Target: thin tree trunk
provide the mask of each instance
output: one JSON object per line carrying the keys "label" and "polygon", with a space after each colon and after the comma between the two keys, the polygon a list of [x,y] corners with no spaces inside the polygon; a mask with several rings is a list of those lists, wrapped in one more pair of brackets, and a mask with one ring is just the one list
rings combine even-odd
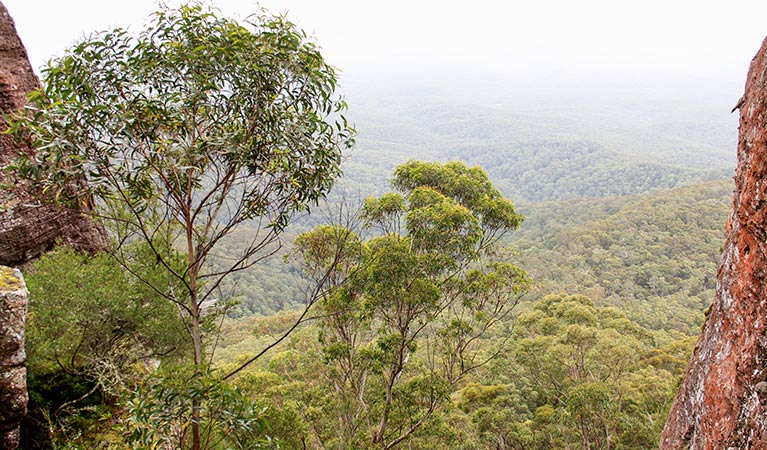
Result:
{"label": "thin tree trunk", "polygon": [[[202,369],[203,361],[201,340],[200,317],[199,307],[197,304],[197,296],[196,293],[192,295],[192,335],[194,350],[195,377],[200,377]],[[192,435],[193,441],[192,446],[192,450],[201,450],[200,419],[201,401],[199,396],[195,396],[192,403]]]}
{"label": "thin tree trunk", "polygon": [[[187,194],[187,202],[185,214],[186,218],[187,258],[189,265],[189,291],[192,328],[192,339],[194,355],[194,367],[195,371],[194,376],[198,377],[202,376],[203,361],[201,327],[201,311],[196,284],[199,273],[199,263],[193,236],[194,224],[190,211],[192,202],[191,189],[189,186]],[[201,450],[200,416],[201,414],[201,400],[199,396],[195,396],[192,403],[192,414],[191,418],[192,434],[192,450]],[[188,174],[186,179],[191,180],[190,175]]]}

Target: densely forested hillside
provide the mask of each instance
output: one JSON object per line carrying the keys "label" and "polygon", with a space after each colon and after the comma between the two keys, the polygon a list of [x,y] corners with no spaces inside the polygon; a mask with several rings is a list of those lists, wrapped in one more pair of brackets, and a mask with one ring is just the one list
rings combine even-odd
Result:
{"label": "densely forested hillside", "polygon": [[[526,219],[506,242],[517,255],[512,258],[531,273],[537,289],[529,295],[539,298],[546,293],[570,292],[586,294],[596,301],[621,307],[635,320],[650,328],[672,330],[695,335],[703,318],[702,313],[712,298],[719,253],[731,196],[731,183],[726,179],[640,195],[553,202],[523,202],[518,207]],[[229,286],[237,295],[238,305],[231,311],[233,317],[255,314],[268,314],[300,304],[306,299],[305,284],[301,282],[297,269],[279,258],[274,258],[234,278]],[[247,231],[241,231],[222,248],[237,245],[237,236],[248,237]]]}
{"label": "densely forested hillside", "polygon": [[708,183],[685,186],[667,191],[639,196],[574,201],[526,204],[521,208],[528,220],[512,238],[513,245],[520,252],[519,261],[537,281],[541,294],[561,292],[582,293],[601,303],[619,306],[634,320],[649,328],[679,331],[689,335],[696,335],[703,318],[702,313],[713,297],[717,268],[733,186],[728,179]]}

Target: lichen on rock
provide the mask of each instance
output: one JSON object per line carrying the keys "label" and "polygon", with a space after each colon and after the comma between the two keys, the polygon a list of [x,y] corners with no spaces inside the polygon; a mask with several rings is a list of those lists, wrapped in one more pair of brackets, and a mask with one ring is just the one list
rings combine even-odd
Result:
{"label": "lichen on rock", "polygon": [[0,266],[0,291],[15,291],[21,289],[23,286],[18,270],[3,266]]}

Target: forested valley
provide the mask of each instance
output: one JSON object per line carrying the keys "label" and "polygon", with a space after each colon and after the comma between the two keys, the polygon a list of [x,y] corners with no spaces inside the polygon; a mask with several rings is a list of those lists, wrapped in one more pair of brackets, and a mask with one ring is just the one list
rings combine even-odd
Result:
{"label": "forested valley", "polygon": [[[90,204],[115,241],[103,254],[82,254],[61,246],[24,268],[31,299],[27,328],[29,411],[24,440],[29,449],[257,449],[654,449],[711,301],[731,197],[736,129],[729,98],[701,98],[683,92],[670,100],[659,94],[636,99],[630,91],[592,97],[594,86],[571,98],[550,94],[543,98],[496,81],[481,85],[392,81],[344,82],[291,22],[267,15],[244,27],[193,6],[162,12],[138,46],[122,31],[96,36],[47,68],[34,114],[14,118],[12,133],[31,133],[45,157],[21,159],[14,169],[41,187],[41,199]],[[250,54],[251,48],[267,49],[268,57]],[[254,119],[247,115],[261,108],[268,113]],[[88,179],[83,192],[68,188]]]}

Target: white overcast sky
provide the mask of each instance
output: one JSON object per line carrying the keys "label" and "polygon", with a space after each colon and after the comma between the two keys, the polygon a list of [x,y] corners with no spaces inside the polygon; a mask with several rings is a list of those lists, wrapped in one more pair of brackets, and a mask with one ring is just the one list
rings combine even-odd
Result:
{"label": "white overcast sky", "polygon": [[[695,77],[737,84],[742,89],[748,64],[767,33],[767,1],[709,0],[524,0],[479,0],[463,1],[441,0],[262,0],[259,4],[274,12],[287,12],[290,19],[316,38],[327,60],[349,76],[393,77],[490,74],[535,77],[542,73],[560,73],[567,77],[609,76],[614,73],[644,73],[659,78]],[[117,26],[140,28],[148,14],[158,7],[155,0],[1,0],[9,10],[36,70],[45,61],[88,33]],[[218,0],[213,3],[228,15],[244,17],[257,10],[257,2],[250,0]]]}

